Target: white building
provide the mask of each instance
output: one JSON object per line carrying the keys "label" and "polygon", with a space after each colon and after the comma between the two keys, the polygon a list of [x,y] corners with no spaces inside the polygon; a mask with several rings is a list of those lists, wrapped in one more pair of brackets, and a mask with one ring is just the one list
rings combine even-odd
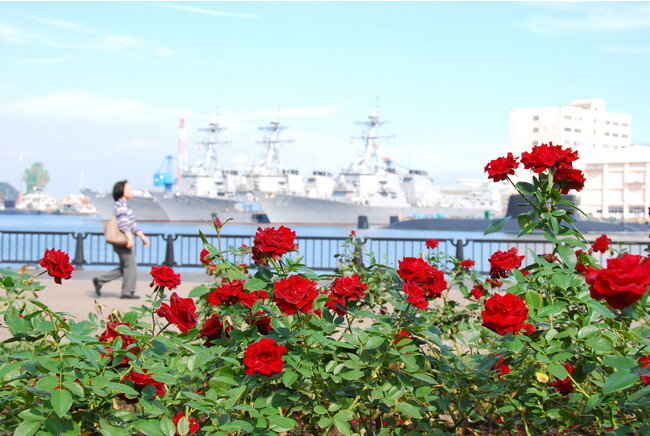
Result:
{"label": "white building", "polygon": [[[516,157],[525,151],[530,151],[533,146],[551,142],[578,151],[579,160],[574,162],[574,166],[583,170],[587,180],[582,191],[577,193],[579,205],[587,214],[597,219],[644,220],[650,203],[650,147],[631,146],[631,115],[605,111],[605,102],[600,99],[571,100],[568,105],[531,108],[512,109],[510,115],[510,150]],[[517,171],[518,179],[529,178],[528,171],[521,168]]]}
{"label": "white building", "polygon": [[581,208],[587,213],[595,218],[629,221],[645,221],[647,217],[648,205],[650,205],[650,146],[633,145],[617,152],[603,152],[585,159],[582,163],[582,168],[586,178],[585,187],[579,194]]}
{"label": "white building", "polygon": [[605,111],[605,103],[602,99],[571,100],[569,105],[531,108],[512,109],[510,113],[510,151],[515,155],[519,155],[524,151],[529,151],[532,146],[550,142],[577,150],[581,158],[591,156],[595,150],[617,150],[630,146],[631,136],[631,115]]}

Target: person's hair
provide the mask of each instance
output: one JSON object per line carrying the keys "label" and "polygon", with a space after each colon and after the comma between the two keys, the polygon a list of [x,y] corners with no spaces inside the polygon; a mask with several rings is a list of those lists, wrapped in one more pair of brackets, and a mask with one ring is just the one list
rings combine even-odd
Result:
{"label": "person's hair", "polygon": [[123,197],[124,193],[124,188],[125,186],[128,181],[126,180],[122,180],[124,181],[120,181],[116,182],[113,188],[113,194],[112,194],[115,201],[116,201]]}

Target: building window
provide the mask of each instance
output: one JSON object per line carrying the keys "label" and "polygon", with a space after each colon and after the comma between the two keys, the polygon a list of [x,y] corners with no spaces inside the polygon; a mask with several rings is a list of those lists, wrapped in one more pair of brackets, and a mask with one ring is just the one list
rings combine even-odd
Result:
{"label": "building window", "polygon": [[604,135],[606,136],[610,136],[610,133],[609,132],[605,132]]}
{"label": "building window", "polygon": [[629,209],[629,213],[634,214],[645,214],[645,208],[642,206],[629,206],[628,211]]}
{"label": "building window", "polygon": [[532,129],[533,133],[537,133],[539,129],[538,128],[534,128]]}
{"label": "building window", "polygon": [[623,128],[624,127],[628,127],[628,124],[626,123],[622,123]]}
{"label": "building window", "polygon": [[564,118],[569,120],[573,118],[572,117],[568,115],[565,115]]}
{"label": "building window", "polygon": [[622,214],[623,212],[623,206],[609,206],[608,208],[608,212],[611,214]]}
{"label": "building window", "polygon": [[617,126],[620,124],[617,122],[613,122],[613,125]]}
{"label": "building window", "polygon": [[571,128],[566,127],[565,129],[564,127],[564,131],[571,132]]}
{"label": "building window", "polygon": [[539,120],[539,116],[535,115],[534,117],[533,115],[533,121],[537,121]]}
{"label": "building window", "polygon": [[605,124],[610,125],[610,121],[606,121]]}
{"label": "building window", "polygon": [[613,133],[612,135],[613,137],[617,137],[620,136],[616,133]]}
{"label": "building window", "polygon": [[580,133],[581,133],[581,129],[575,128],[577,129],[574,129],[575,132]]}
{"label": "building window", "polygon": [[582,145],[581,141],[574,141],[574,145],[578,146]]}
{"label": "building window", "polygon": [[629,136],[625,134],[620,135],[624,138],[627,138]]}
{"label": "building window", "polygon": [[539,145],[539,142],[537,141],[533,141],[533,146],[535,146]]}

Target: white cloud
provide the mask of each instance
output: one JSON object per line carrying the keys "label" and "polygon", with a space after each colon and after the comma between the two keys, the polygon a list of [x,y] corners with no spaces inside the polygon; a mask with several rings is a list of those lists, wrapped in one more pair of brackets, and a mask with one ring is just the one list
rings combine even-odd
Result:
{"label": "white cloud", "polygon": [[158,47],[153,50],[153,54],[157,56],[170,56],[174,54],[175,53],[171,50],[167,48],[163,47]]}
{"label": "white cloud", "polygon": [[161,6],[168,8],[175,9],[212,15],[232,17],[240,18],[255,19],[261,18],[257,15],[237,13],[225,12],[193,7],[176,5],[172,4],[161,4]]}
{"label": "white cloud", "polygon": [[18,116],[26,118],[38,118],[59,121],[88,121],[103,122],[118,121],[130,124],[141,122],[147,122],[170,117],[175,118],[180,109],[162,108],[152,107],[134,100],[97,96],[84,91],[69,91],[38,97],[28,98],[17,102],[0,101],[0,113],[6,116]]}
{"label": "white cloud", "polygon": [[600,4],[575,2],[558,4],[553,3],[540,3],[547,9],[548,14],[531,17],[523,23],[524,27],[536,33],[545,34],[554,34],[570,32],[593,32],[650,28],[650,5],[639,3],[628,3]]}
{"label": "white cloud", "polygon": [[82,33],[88,33],[93,34],[98,32],[93,29],[84,26],[77,23],[53,19],[37,16],[28,15],[28,17],[36,21],[60,28],[73,30]]}
{"label": "white cloud", "polygon": [[51,64],[67,62],[71,60],[72,59],[65,57],[61,57],[63,58],[38,58],[30,59],[26,58],[22,59],[16,59],[16,61],[21,63],[38,64]]}
{"label": "white cloud", "polygon": [[0,41],[3,41],[13,43],[27,43],[31,37],[18,28],[0,23]]}
{"label": "white cloud", "polygon": [[126,35],[108,35],[104,37],[105,40],[118,45],[128,47],[141,48],[147,45],[145,42],[138,38]]}
{"label": "white cloud", "polygon": [[625,47],[619,46],[604,46],[603,50],[614,53],[627,54],[643,54],[650,53],[650,46]]}

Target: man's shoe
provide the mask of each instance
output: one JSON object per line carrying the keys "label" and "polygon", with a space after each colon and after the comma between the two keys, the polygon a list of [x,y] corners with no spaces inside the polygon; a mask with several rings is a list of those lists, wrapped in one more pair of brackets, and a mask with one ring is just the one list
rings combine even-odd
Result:
{"label": "man's shoe", "polygon": [[123,295],[119,298],[124,299],[140,299],[140,296],[132,294],[130,295]]}
{"label": "man's shoe", "polygon": [[97,278],[93,278],[92,281],[94,286],[95,294],[98,297],[102,296],[101,295],[101,289],[102,285],[99,282]]}

